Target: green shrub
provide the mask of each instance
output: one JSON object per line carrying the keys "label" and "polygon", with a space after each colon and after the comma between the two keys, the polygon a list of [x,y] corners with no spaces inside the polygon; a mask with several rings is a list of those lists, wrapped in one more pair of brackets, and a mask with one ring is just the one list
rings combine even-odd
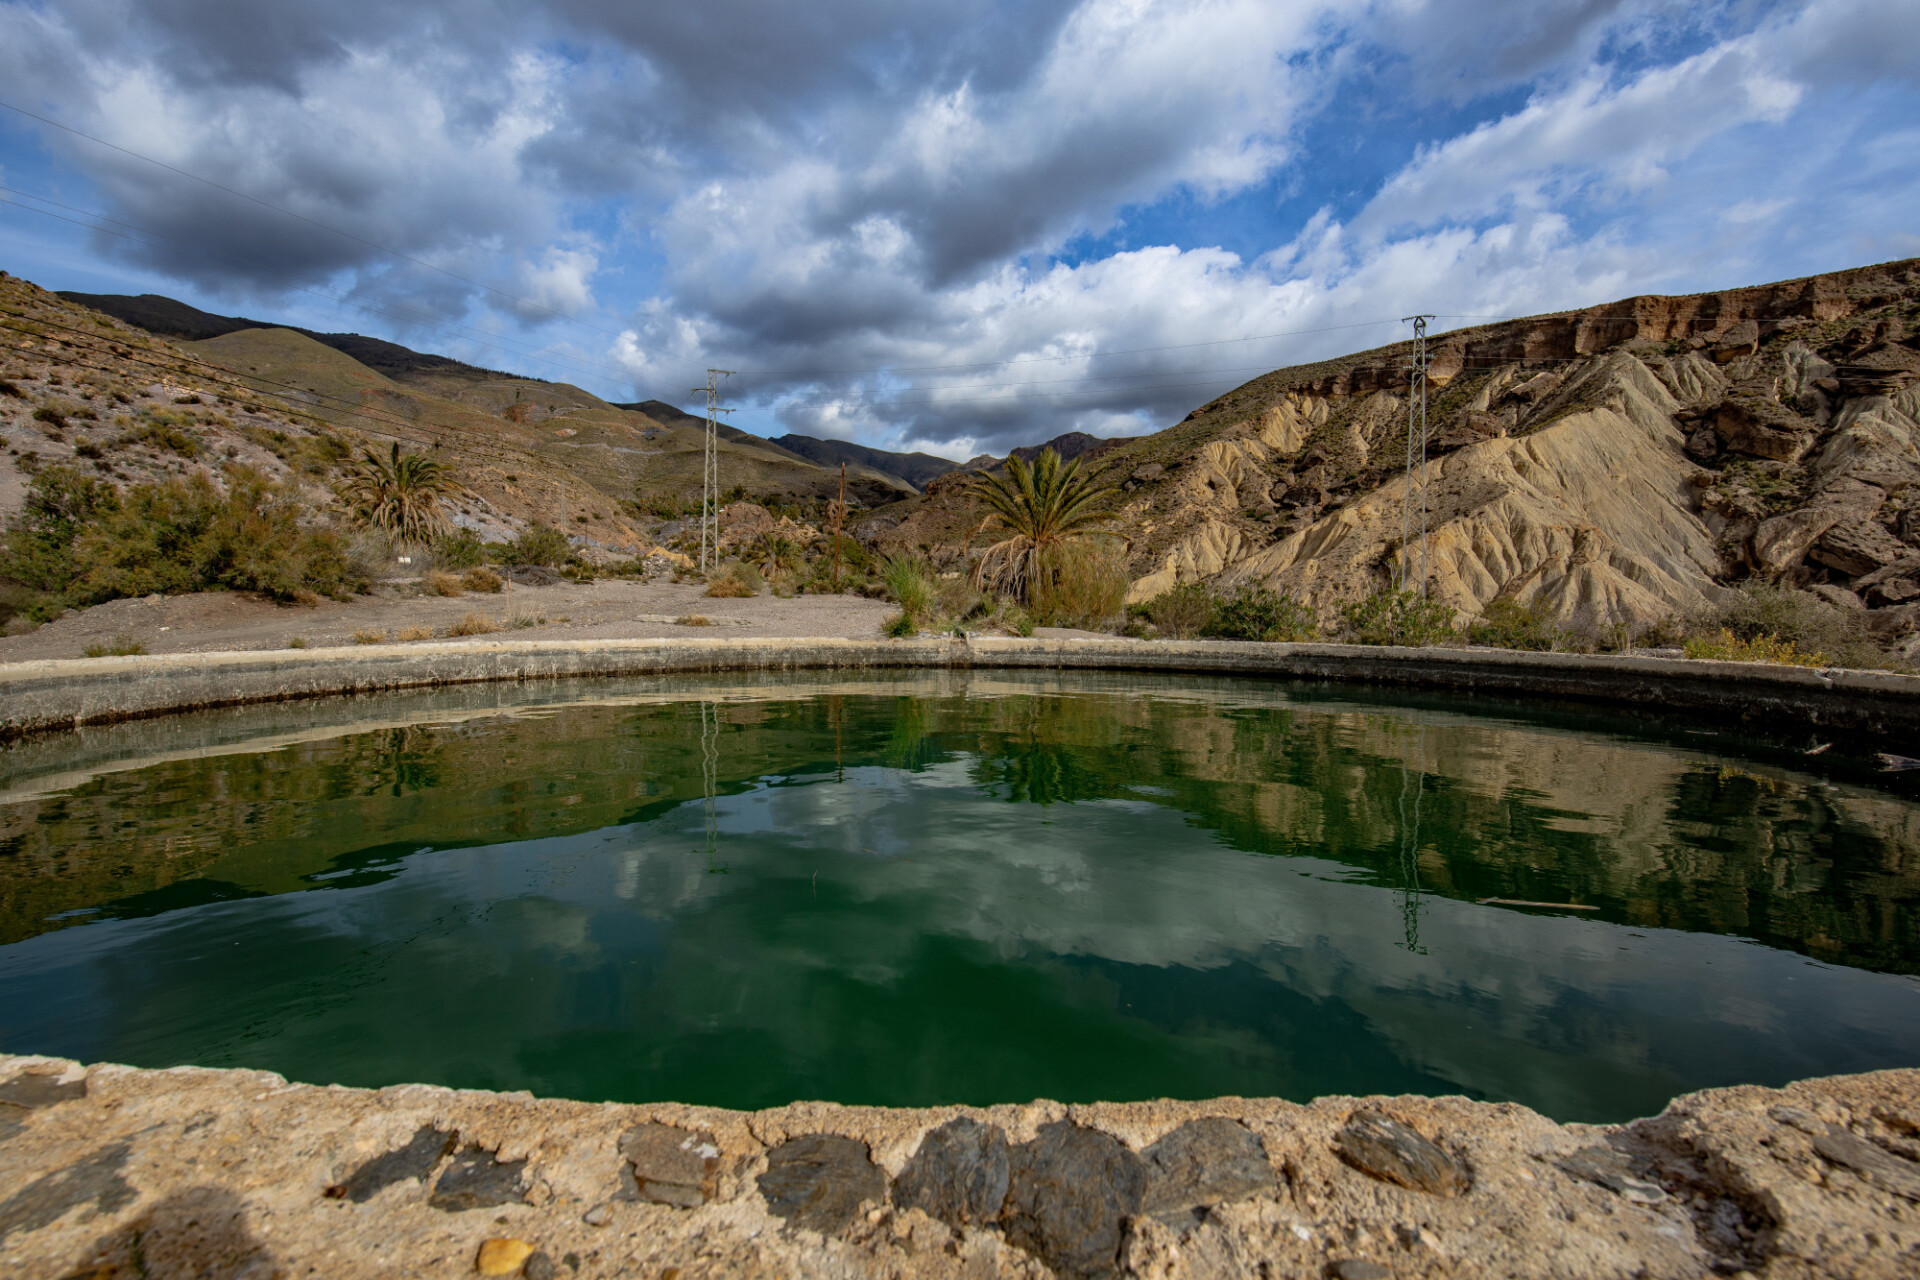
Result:
{"label": "green shrub", "polygon": [[476,531],[465,528],[456,528],[438,539],[433,546],[432,557],[434,567],[448,571],[462,571],[482,565],[486,557],[485,547]]}
{"label": "green shrub", "polygon": [[1313,613],[1309,608],[1264,586],[1245,585],[1231,597],[1216,601],[1205,634],[1222,638],[1277,642],[1295,642],[1319,638],[1320,629]]}
{"label": "green shrub", "polygon": [[110,642],[96,642],[85,647],[83,651],[85,657],[94,658],[108,656],[132,656],[143,655],[147,652],[143,644],[126,633],[120,633]]}
{"label": "green shrub", "polygon": [[242,466],[229,469],[224,494],[204,475],[130,487],[123,496],[64,467],[51,467],[37,475],[22,511],[9,525],[0,559],[0,578],[32,589],[39,597],[25,612],[45,619],[72,605],[88,605],[119,597],[219,589],[256,590],[280,599],[310,599],[318,593],[340,598],[367,585],[350,563],[346,545],[331,531],[300,526],[297,495]]}
{"label": "green shrub", "polygon": [[1424,598],[1416,591],[1382,588],[1364,599],[1344,606],[1341,611],[1344,625],[1343,638],[1359,644],[1421,646],[1445,642],[1456,638],[1454,627],[1455,612],[1451,607]]}
{"label": "green shrub", "polygon": [[1524,607],[1508,596],[1490,601],[1480,617],[1469,625],[1468,638],[1475,644],[1514,650],[1548,651],[1575,647],[1577,638],[1553,620],[1544,600],[1537,599]]}
{"label": "green shrub", "polygon": [[576,559],[575,553],[565,534],[553,527],[537,521],[530,525],[508,545],[508,556],[511,563],[536,565],[557,569]]}
{"label": "green shrub", "polygon": [[[201,451],[200,443],[196,438],[167,423],[149,420],[120,435],[113,443],[115,447],[142,444],[164,451],[169,451],[189,459],[197,457]],[[124,423],[128,420],[123,416],[120,421]]]}
{"label": "green shrub", "polygon": [[909,613],[903,610],[882,624],[883,633],[890,638],[902,638],[909,637],[917,633],[917,627],[913,618]]}
{"label": "green shrub", "polygon": [[1873,669],[1899,665],[1865,630],[1865,612],[1838,608],[1806,592],[1771,584],[1745,584],[1736,594],[1715,609],[1686,621],[1686,638],[1716,644],[1722,631],[1747,644],[1765,639],[1803,653],[1823,654],[1836,666]]}
{"label": "green shrub", "polygon": [[1202,582],[1191,582],[1177,586],[1137,608],[1162,636],[1185,639],[1203,634],[1213,619],[1215,603],[1211,590]]}
{"label": "green shrub", "polygon": [[1028,586],[1032,613],[1050,625],[1099,630],[1113,627],[1122,615],[1128,580],[1124,545],[1116,539],[1087,537],[1066,541],[1044,550],[1039,557],[1039,569]]}
{"label": "green shrub", "polygon": [[899,556],[889,559],[880,566],[879,577],[888,594],[901,608],[905,617],[916,623],[927,616],[932,606],[936,589],[936,578],[927,562],[916,557]]}
{"label": "green shrub", "polygon": [[1744,662],[1757,662],[1812,667],[1824,667],[1829,665],[1825,654],[1798,652],[1793,641],[1783,641],[1772,635],[1762,635],[1750,638],[1738,638],[1730,630],[1721,629],[1716,636],[1690,638],[1682,645],[1687,658]]}

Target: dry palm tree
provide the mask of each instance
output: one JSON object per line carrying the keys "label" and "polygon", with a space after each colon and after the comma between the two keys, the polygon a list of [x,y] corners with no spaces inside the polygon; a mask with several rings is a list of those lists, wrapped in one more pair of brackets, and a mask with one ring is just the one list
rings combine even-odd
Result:
{"label": "dry palm tree", "polygon": [[1008,535],[988,548],[975,566],[973,576],[977,587],[1004,591],[1030,603],[1036,583],[1048,570],[1049,563],[1068,545],[1105,531],[1114,486],[1101,483],[1101,473],[1082,474],[1079,459],[1063,464],[1056,450],[1046,449],[1030,465],[1015,455],[1007,460],[1004,475],[985,473],[975,482],[974,494],[992,510],[975,533],[999,529]]}
{"label": "dry palm tree", "polygon": [[369,449],[343,488],[343,494],[354,506],[356,516],[366,524],[383,530],[401,540],[425,544],[450,524],[440,500],[461,490],[445,466],[423,454],[402,454],[396,441],[386,459]]}

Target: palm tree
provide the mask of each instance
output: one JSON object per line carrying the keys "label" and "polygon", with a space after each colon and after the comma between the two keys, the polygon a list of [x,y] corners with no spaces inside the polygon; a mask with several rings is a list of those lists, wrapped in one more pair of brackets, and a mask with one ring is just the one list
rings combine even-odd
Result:
{"label": "palm tree", "polygon": [[462,489],[445,466],[423,454],[402,454],[396,441],[386,459],[369,449],[343,488],[344,496],[354,505],[356,516],[364,523],[383,530],[403,541],[425,544],[450,525],[440,501]]}
{"label": "palm tree", "polygon": [[1004,476],[986,472],[975,483],[974,494],[992,510],[975,533],[998,529],[1008,534],[986,550],[972,571],[976,587],[1003,590],[1030,604],[1036,583],[1048,571],[1050,562],[1064,547],[1105,531],[1114,485],[1101,483],[1101,473],[1082,474],[1078,458],[1064,464],[1055,450],[1046,448],[1030,465],[1017,456],[1008,457]]}

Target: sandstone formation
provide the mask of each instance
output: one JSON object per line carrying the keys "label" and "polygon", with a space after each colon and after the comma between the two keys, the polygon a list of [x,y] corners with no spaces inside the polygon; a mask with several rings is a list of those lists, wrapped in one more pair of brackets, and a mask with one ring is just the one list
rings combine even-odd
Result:
{"label": "sandstone formation", "polygon": [[[1429,461],[1411,473],[1424,482],[1430,538],[1405,546],[1409,343],[1266,375],[1231,391],[1160,434],[1124,441],[1099,456],[1126,491],[1115,529],[1130,539],[1131,600],[1146,600],[1182,582],[1263,583],[1305,601],[1329,621],[1341,604],[1424,571],[1435,595],[1470,620],[1500,597],[1543,606],[1548,616],[1601,628],[1694,613],[1724,597],[1727,586],[1750,578],[1827,589],[1829,601],[1869,610],[1872,633],[1891,640],[1913,632],[1920,580],[1920,260],[1687,298],[1648,297],[1444,334],[1432,340]],[[977,515],[957,475],[865,524],[878,544],[960,555]]]}
{"label": "sandstone formation", "polygon": [[613,1276],[1194,1277],[1872,1277],[1912,1276],[1920,1262],[1920,1071],[1903,1071],[1688,1094],[1654,1118],[1614,1127],[1558,1125],[1523,1107],[1450,1098],[1322,1098],[1307,1106],[1271,1099],[897,1110],[805,1102],[756,1114],[674,1105],[593,1104],[412,1085],[374,1091],[291,1084],[272,1073],[176,1068],[165,1072],[14,1056],[0,1059],[0,1272],[10,1276],[111,1277]]}

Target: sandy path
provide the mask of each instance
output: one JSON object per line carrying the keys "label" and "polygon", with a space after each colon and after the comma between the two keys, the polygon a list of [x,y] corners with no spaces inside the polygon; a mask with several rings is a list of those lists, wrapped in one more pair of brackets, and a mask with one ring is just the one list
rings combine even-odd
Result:
{"label": "sandy path", "polygon": [[[607,580],[584,584],[564,583],[546,587],[509,586],[499,594],[469,594],[452,598],[414,594],[406,587],[386,586],[344,603],[325,601],[316,606],[282,604],[248,594],[216,592],[112,601],[47,624],[30,634],[0,638],[0,662],[82,656],[86,646],[127,635],[153,653],[286,648],[296,636],[315,648],[351,645],[355,631],[380,631],[393,640],[404,627],[429,628],[440,637],[469,613],[477,613],[509,633],[540,638],[630,638],[698,635],[752,637],[801,636],[875,638],[883,621],[898,611],[889,603],[852,596],[707,598],[704,585]],[[710,627],[679,626],[671,619],[700,615],[718,624]]]}
{"label": "sandy path", "polygon": [[[878,638],[882,623],[898,611],[892,603],[854,596],[810,595],[784,599],[767,595],[744,599],[707,598],[704,585],[610,579],[585,584],[563,583],[546,587],[508,585],[500,594],[471,594],[450,598],[415,594],[412,585],[385,585],[345,603],[325,601],[316,606],[282,604],[249,594],[216,592],[112,601],[46,624],[30,634],[0,638],[0,663],[45,658],[78,658],[88,646],[128,636],[153,654],[286,648],[296,636],[313,649],[351,645],[355,631],[379,632],[396,641],[402,628],[429,628],[438,639],[470,612],[501,626],[502,634],[544,639],[602,639],[686,637],[811,637]],[[1043,628],[1035,634],[1064,638],[1095,633]],[[715,624],[703,627],[678,624],[674,619],[698,615]]]}

